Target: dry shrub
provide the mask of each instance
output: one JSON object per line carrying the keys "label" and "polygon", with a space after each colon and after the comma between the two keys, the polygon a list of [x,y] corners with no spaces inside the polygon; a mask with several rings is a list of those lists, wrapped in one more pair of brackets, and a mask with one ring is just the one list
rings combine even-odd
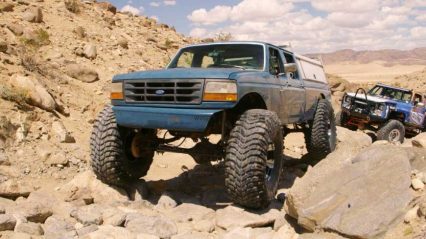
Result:
{"label": "dry shrub", "polygon": [[29,99],[29,93],[26,91],[22,89],[17,88],[13,88],[7,85],[0,85],[0,97],[5,100],[17,103],[19,105],[26,105]]}
{"label": "dry shrub", "polygon": [[25,37],[21,38],[21,42],[27,47],[34,48],[36,49],[42,47],[40,46],[48,45],[51,43],[50,40],[50,36],[48,32],[41,28],[37,30],[27,38]]}
{"label": "dry shrub", "polygon": [[79,13],[80,11],[80,6],[78,2],[78,0],[66,0],[64,1],[66,9],[71,12],[74,13]]}

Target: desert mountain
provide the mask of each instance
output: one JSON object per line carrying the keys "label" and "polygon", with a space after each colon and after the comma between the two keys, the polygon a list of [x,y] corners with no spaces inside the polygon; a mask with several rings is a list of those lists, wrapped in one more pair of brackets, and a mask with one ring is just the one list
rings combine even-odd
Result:
{"label": "desert mountain", "polygon": [[368,63],[376,61],[380,61],[385,63],[387,65],[393,65],[397,64],[408,65],[417,65],[426,64],[426,47],[421,47],[410,50],[398,50],[390,49],[370,51],[357,51],[350,49],[345,49],[330,53],[326,53],[308,54],[309,56],[316,57],[321,57],[323,61],[326,65],[338,63],[343,62],[349,62]]}
{"label": "desert mountain", "polygon": [[[131,71],[163,68],[179,47],[197,41],[176,32],[173,28],[146,17],[118,11],[111,3],[92,0],[0,0],[0,238],[45,238],[49,239],[78,238],[169,238],[173,239],[192,238],[213,239],[232,238],[386,238],[425,238],[426,197],[424,190],[426,179],[426,164],[425,159],[426,133],[415,139],[409,139],[402,145],[391,145],[385,142],[373,143],[369,135],[338,127],[338,150],[316,165],[303,159],[307,151],[302,133],[288,135],[284,140],[285,173],[280,182],[280,190],[270,206],[263,210],[246,210],[231,203],[224,189],[224,173],[223,160],[209,165],[196,165],[191,156],[171,153],[156,154],[148,176],[122,188],[111,187],[98,180],[90,168],[89,140],[95,118],[109,100],[108,89],[113,75]],[[337,76],[329,76],[336,102],[343,92],[354,88],[353,84]],[[187,140],[183,146],[194,147],[193,142]],[[424,76],[408,75],[404,80]]]}

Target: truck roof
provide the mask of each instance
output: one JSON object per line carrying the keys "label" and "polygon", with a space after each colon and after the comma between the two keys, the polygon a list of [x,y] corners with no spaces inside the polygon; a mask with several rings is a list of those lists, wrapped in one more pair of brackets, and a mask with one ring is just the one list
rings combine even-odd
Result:
{"label": "truck roof", "polygon": [[225,41],[223,42],[216,42],[202,43],[194,44],[183,47],[184,48],[196,46],[216,45],[227,44],[252,44],[259,45],[270,46],[281,49],[287,52],[294,54],[297,58],[302,59],[311,63],[322,66],[322,63],[316,59],[314,59],[298,54],[297,54],[290,50],[270,43],[259,41]]}
{"label": "truck roof", "polygon": [[412,92],[412,90],[404,88],[397,87],[389,85],[388,85],[381,83],[377,83],[376,85],[389,88],[396,89],[402,91],[408,92]]}

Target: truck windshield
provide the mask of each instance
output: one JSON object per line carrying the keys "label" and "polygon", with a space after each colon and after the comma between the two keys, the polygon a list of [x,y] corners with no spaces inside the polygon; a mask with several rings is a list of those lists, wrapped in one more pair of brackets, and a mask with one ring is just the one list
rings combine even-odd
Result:
{"label": "truck windshield", "polygon": [[211,44],[213,45],[195,46],[182,49],[169,65],[169,68],[231,68],[250,69],[263,70],[264,66],[264,49],[262,45],[239,44]]}
{"label": "truck windshield", "polygon": [[368,93],[369,95],[376,96],[387,99],[391,99],[395,100],[402,101],[409,103],[412,97],[412,93],[411,92],[397,89],[385,87],[377,85],[378,86],[373,87]]}

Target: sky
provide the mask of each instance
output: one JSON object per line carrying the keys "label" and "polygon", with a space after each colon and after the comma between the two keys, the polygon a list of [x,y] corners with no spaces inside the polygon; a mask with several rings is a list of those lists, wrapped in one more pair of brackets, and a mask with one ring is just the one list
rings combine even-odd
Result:
{"label": "sky", "polygon": [[342,49],[369,50],[388,49],[401,49],[405,50],[426,46],[426,0],[109,0],[121,10],[158,19],[158,21],[175,27],[177,31],[186,35],[202,38],[213,37],[220,33],[230,33],[233,40],[243,40],[264,41],[279,45],[291,45],[294,50],[303,53],[331,52]]}

